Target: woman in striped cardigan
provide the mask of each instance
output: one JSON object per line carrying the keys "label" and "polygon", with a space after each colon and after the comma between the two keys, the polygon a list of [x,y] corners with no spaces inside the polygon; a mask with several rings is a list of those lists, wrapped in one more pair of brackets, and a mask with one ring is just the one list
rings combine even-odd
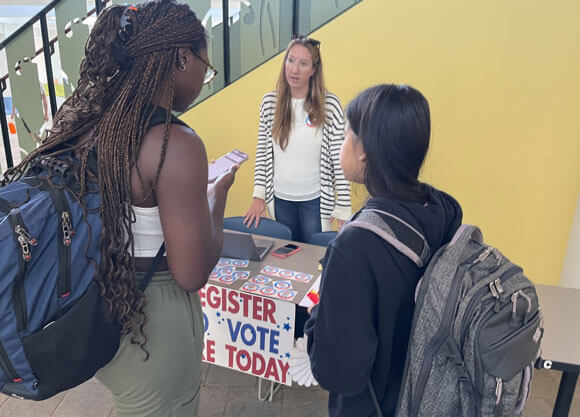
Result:
{"label": "woman in striped cardigan", "polygon": [[344,137],[344,116],[339,98],[325,90],[320,52],[320,41],[298,35],[288,45],[275,91],[267,93],[263,98],[260,110],[260,122],[254,176],[253,202],[245,215],[244,223],[249,227],[253,224],[257,227],[261,218],[269,213],[292,230],[293,240],[308,242],[313,233],[331,230],[335,218],[339,229],[350,214],[350,184],[344,177],[339,158],[340,150]]}

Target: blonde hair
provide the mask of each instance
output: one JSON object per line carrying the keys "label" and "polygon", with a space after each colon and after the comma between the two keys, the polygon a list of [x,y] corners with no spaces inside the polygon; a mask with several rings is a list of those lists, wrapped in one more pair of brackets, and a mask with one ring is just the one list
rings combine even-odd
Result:
{"label": "blonde hair", "polygon": [[302,45],[309,50],[312,58],[312,63],[315,70],[314,74],[310,77],[309,84],[308,93],[305,100],[305,109],[312,124],[319,128],[324,123],[325,113],[325,98],[326,90],[324,82],[322,62],[320,54],[319,47],[310,38],[298,38],[292,40],[287,47],[276,88],[277,96],[272,133],[273,138],[283,150],[287,147],[290,132],[293,120],[290,89],[285,74],[286,61],[290,50],[296,45]]}

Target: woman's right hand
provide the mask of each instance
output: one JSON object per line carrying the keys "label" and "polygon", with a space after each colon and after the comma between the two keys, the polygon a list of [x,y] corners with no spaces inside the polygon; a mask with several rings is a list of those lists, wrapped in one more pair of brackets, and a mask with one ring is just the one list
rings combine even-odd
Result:
{"label": "woman's right hand", "polygon": [[227,171],[219,175],[216,179],[211,182],[208,182],[207,191],[208,202],[213,216],[214,214],[214,208],[219,207],[221,208],[217,211],[223,211],[225,208],[225,203],[227,196],[229,190],[233,184],[237,170],[239,169],[239,165],[234,165]]}
{"label": "woman's right hand", "polygon": [[254,222],[254,227],[258,227],[261,217],[267,217],[266,212],[266,205],[264,200],[260,198],[255,197],[248,211],[245,213],[243,222],[247,227],[251,227]]}
{"label": "woman's right hand", "polygon": [[240,166],[239,164],[236,164],[213,180],[208,182],[208,192],[210,189],[214,189],[217,191],[225,192],[227,195],[227,192],[233,184],[235,179],[235,175]]}

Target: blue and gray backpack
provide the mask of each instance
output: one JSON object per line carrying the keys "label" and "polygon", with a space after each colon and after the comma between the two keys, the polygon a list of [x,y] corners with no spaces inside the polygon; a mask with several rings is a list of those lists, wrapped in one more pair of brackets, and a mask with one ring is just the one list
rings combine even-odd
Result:
{"label": "blue and gray backpack", "polygon": [[[96,183],[87,184],[87,189],[82,196],[72,168],[75,161],[43,156],[33,161],[29,170],[23,177],[0,188],[0,392],[15,397],[34,400],[43,400],[86,381],[111,360],[118,349],[121,336],[120,325],[106,313],[100,294],[100,287],[95,279],[98,275],[101,258],[100,239],[102,225],[99,213],[100,196]],[[165,251],[163,244],[138,288],[144,291]],[[149,127],[166,122],[166,110],[158,108],[152,116]],[[172,116],[171,123],[184,124],[180,120]]]}
{"label": "blue and gray backpack", "polygon": [[44,157],[35,161],[33,168],[20,179],[0,188],[0,391],[8,395],[37,400],[44,399],[87,380],[101,367],[110,361],[118,348],[120,337],[119,327],[106,318],[101,301],[99,287],[96,281],[100,260],[100,244],[101,222],[99,215],[99,193],[95,186],[81,198],[65,185],[71,169],[68,163],[56,158]]}
{"label": "blue and gray backpack", "polygon": [[[534,285],[524,274],[522,268],[509,260],[495,248],[485,244],[480,229],[469,225],[461,226],[450,242],[437,250],[433,255],[425,239],[417,230],[392,214],[380,210],[365,209],[343,226],[343,230],[353,227],[363,228],[377,234],[425,271],[416,290],[416,301],[405,367],[396,417],[522,417],[529,394],[534,365],[540,354],[540,345],[543,334],[543,321]],[[371,381],[369,387],[379,417],[382,412]]]}

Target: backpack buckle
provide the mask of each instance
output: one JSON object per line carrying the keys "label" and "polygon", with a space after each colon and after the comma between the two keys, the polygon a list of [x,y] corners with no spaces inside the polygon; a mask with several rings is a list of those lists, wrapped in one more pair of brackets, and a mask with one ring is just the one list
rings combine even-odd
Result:
{"label": "backpack buckle", "polygon": [[42,167],[46,169],[51,173],[57,176],[64,177],[66,173],[71,166],[66,162],[57,158],[46,156],[44,156],[39,158],[38,164]]}
{"label": "backpack buckle", "polygon": [[503,258],[500,252],[496,248],[489,246],[472,262],[472,266],[478,263],[483,261],[488,258],[490,254],[494,255],[497,259],[497,263],[496,266],[499,266]]}

